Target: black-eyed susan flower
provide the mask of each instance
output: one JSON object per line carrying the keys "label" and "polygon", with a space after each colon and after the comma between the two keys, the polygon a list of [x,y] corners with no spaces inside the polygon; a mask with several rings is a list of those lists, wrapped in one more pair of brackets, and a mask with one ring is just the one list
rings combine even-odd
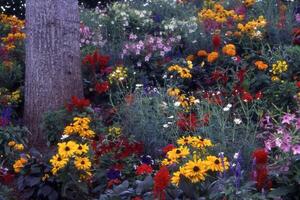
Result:
{"label": "black-eyed susan flower", "polygon": [[184,146],[185,145],[191,144],[193,140],[193,137],[189,136],[185,136],[187,137],[182,137],[177,140],[177,144]]}
{"label": "black-eyed susan flower", "polygon": [[75,157],[74,163],[75,167],[79,170],[83,170],[87,171],[90,170],[91,166],[91,160],[90,162],[89,158],[85,157]]}
{"label": "black-eyed susan flower", "polygon": [[50,160],[51,165],[56,168],[60,169],[66,166],[69,160],[69,158],[65,157],[60,156],[62,155],[57,154],[53,156]]}
{"label": "black-eyed susan flower", "polygon": [[88,152],[89,150],[89,146],[86,144],[79,144],[76,151],[75,150],[75,154],[80,155]]}
{"label": "black-eyed susan flower", "polygon": [[204,162],[200,159],[196,160],[191,160],[185,164],[184,169],[184,175],[191,180],[192,183],[197,183],[201,181],[205,180],[206,170],[204,166],[205,166],[205,162]]}
{"label": "black-eyed susan flower", "polygon": [[222,172],[228,169],[229,167],[229,162],[228,162],[226,157],[222,158],[221,158],[214,156],[207,156],[206,159],[205,163],[206,163],[207,170],[216,171]]}
{"label": "black-eyed susan flower", "polygon": [[67,141],[69,142],[58,143],[58,154],[63,157],[69,157],[73,156],[76,151],[78,148],[78,144],[76,142],[72,141]]}
{"label": "black-eyed susan flower", "polygon": [[185,158],[188,154],[189,156],[190,152],[188,148],[183,146],[181,146],[181,147],[173,149],[167,153],[167,157],[172,160],[176,160],[180,158]]}

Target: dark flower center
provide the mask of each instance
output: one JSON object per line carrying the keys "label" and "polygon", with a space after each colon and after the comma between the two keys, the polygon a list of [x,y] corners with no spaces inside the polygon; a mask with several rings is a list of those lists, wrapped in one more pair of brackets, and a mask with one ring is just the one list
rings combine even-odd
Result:
{"label": "dark flower center", "polygon": [[176,154],[180,154],[182,152],[180,150],[176,150]]}
{"label": "dark flower center", "polygon": [[81,150],[82,150],[82,146],[79,146],[78,149]]}
{"label": "dark flower center", "polygon": [[59,158],[56,160],[61,161],[62,160],[61,157],[57,157]]}
{"label": "dark flower center", "polygon": [[84,165],[86,163],[83,161],[81,161],[81,164]]}
{"label": "dark flower center", "polygon": [[194,172],[197,172],[201,169],[197,166],[194,166],[193,169]]}
{"label": "dark flower center", "polygon": [[67,147],[65,147],[65,151],[70,151],[70,149],[67,145]]}
{"label": "dark flower center", "polygon": [[184,139],[184,142],[187,143],[188,141],[188,139]]}
{"label": "dark flower center", "polygon": [[214,163],[218,165],[219,163],[220,165],[220,162],[217,158]]}

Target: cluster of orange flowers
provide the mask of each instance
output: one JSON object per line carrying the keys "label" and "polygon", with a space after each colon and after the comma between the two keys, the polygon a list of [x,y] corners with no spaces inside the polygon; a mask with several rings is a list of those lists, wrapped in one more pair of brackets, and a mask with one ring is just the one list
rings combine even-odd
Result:
{"label": "cluster of orange flowers", "polygon": [[12,50],[16,48],[15,43],[24,39],[25,39],[26,35],[22,31],[22,30],[24,27],[25,23],[23,20],[19,20],[17,17],[13,16],[9,16],[4,14],[0,14],[0,23],[10,27],[10,33],[4,37],[1,38],[1,39],[4,44],[4,48],[8,51]]}
{"label": "cluster of orange flowers", "polygon": [[199,19],[202,20],[213,20],[219,23],[226,23],[230,17],[232,19],[235,21],[241,21],[244,19],[244,15],[240,15],[238,14],[233,10],[226,10],[221,4],[217,3],[215,3],[212,8],[205,8],[201,10],[198,14]]}

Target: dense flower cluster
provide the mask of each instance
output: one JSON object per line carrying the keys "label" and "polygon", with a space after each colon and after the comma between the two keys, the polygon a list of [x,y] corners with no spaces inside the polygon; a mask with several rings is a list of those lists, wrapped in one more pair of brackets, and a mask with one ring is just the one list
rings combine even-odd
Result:
{"label": "dense flower cluster", "polygon": [[14,16],[8,16],[4,14],[0,14],[0,24],[4,24],[10,26],[10,34],[9,32],[7,36],[1,38],[1,39],[5,46],[3,47],[8,51],[10,51],[16,48],[16,42],[25,39],[26,35],[22,31],[25,25],[25,22],[21,20]]}
{"label": "dense flower cluster", "polygon": [[213,146],[211,140],[197,136],[188,136],[177,139],[177,144],[180,145],[179,147],[170,149],[167,153],[165,158],[162,162],[162,164],[167,166],[174,165],[179,166],[179,170],[174,172],[171,181],[173,184],[177,185],[179,184],[181,175],[186,177],[193,183],[198,183],[204,181],[206,176],[209,171],[214,172],[223,172],[229,168],[229,163],[226,157],[222,156],[218,157],[207,154],[205,150],[208,146],[209,147]]}
{"label": "dense flower cluster", "polygon": [[237,27],[242,33],[246,34],[251,37],[261,37],[261,32],[259,31],[260,29],[265,27],[267,23],[265,18],[263,16],[259,16],[258,19],[249,21],[245,24],[239,23],[237,26]]}
{"label": "dense flower cluster", "polygon": [[86,117],[76,117],[73,119],[73,123],[68,126],[65,127],[64,132],[65,135],[73,135],[77,133],[80,137],[85,138],[92,138],[95,136],[95,132],[92,130],[91,130],[89,125],[90,123],[90,119]]}

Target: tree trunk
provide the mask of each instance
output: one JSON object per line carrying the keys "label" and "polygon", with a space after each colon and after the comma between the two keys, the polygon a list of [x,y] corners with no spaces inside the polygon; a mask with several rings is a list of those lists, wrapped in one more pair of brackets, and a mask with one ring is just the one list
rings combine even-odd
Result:
{"label": "tree trunk", "polygon": [[31,144],[38,144],[42,142],[45,137],[42,134],[40,124],[44,113],[58,108],[64,105],[74,95],[79,97],[83,97],[83,89],[80,65],[79,28],[80,24],[79,14],[78,1],[74,0],[26,0],[26,30],[27,34],[26,43],[26,61],[25,84],[25,100],[24,121],[31,132],[33,136],[30,136]]}

